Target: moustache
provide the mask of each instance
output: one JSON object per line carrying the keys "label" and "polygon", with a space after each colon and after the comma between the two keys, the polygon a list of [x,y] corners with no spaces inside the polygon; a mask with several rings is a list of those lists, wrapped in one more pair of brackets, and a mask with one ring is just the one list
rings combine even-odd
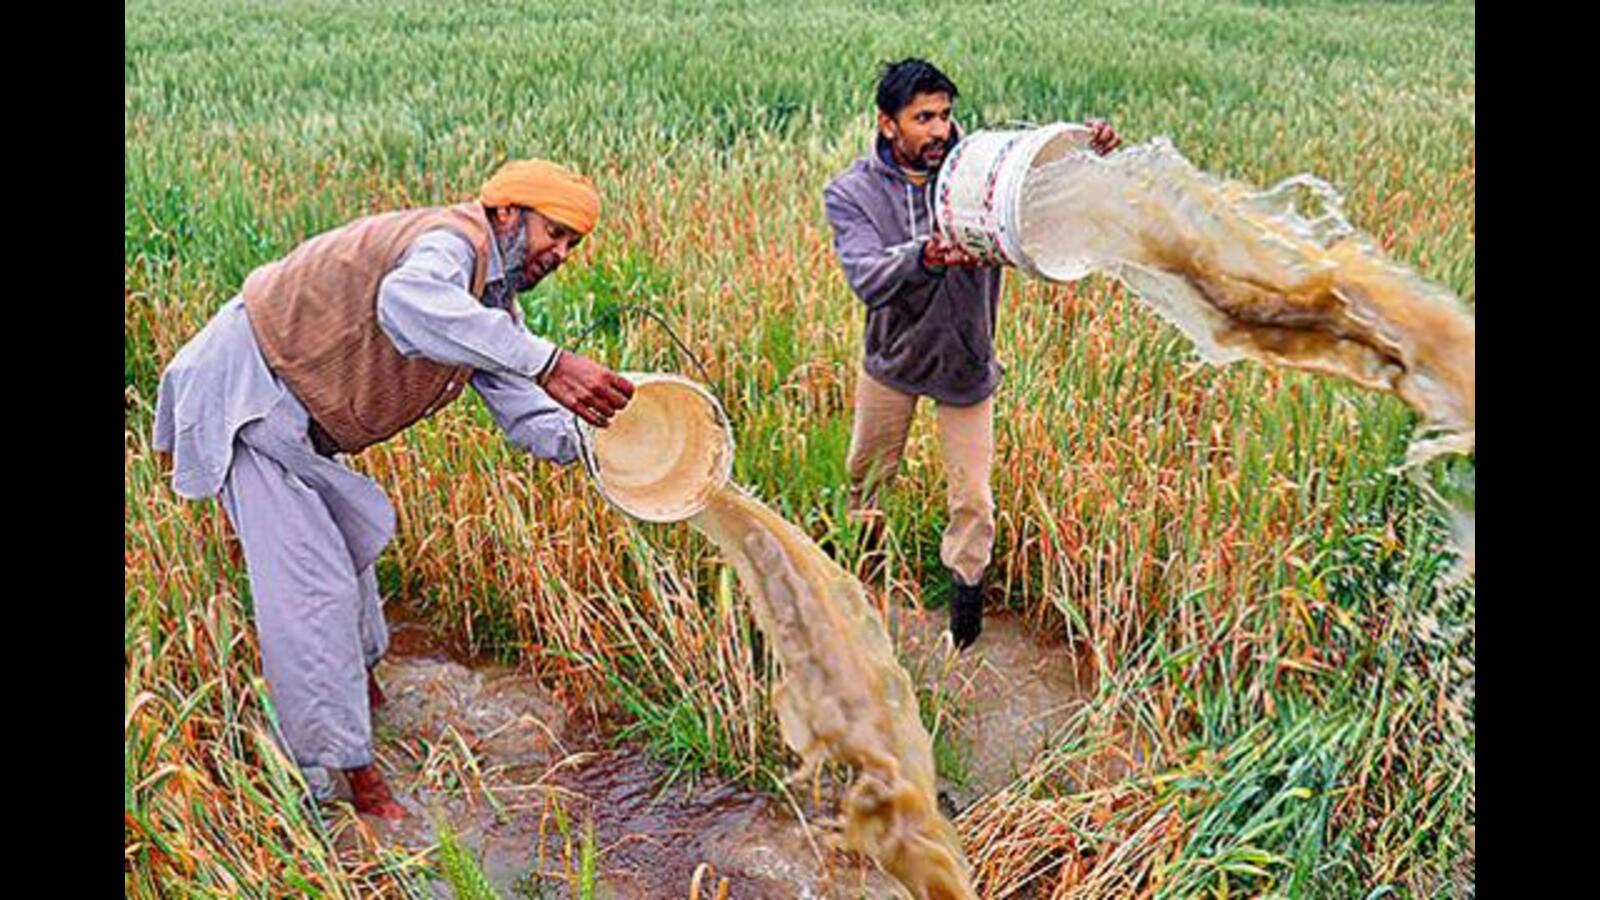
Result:
{"label": "moustache", "polygon": [[531,266],[535,280],[542,279],[555,271],[561,264],[561,260],[553,255],[545,255],[533,258]]}

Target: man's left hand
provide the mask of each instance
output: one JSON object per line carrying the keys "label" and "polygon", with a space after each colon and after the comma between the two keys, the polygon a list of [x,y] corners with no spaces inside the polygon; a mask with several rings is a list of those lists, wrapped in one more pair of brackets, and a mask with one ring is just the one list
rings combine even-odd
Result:
{"label": "man's left hand", "polygon": [[1096,119],[1088,119],[1084,122],[1091,130],[1090,148],[1104,157],[1121,144],[1121,139],[1108,122]]}

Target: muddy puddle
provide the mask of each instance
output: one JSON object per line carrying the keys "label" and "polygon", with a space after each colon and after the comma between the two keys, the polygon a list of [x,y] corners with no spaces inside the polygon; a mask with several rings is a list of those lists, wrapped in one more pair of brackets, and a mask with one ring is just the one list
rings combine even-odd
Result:
{"label": "muddy puddle", "polygon": [[[940,725],[940,742],[949,747],[939,781],[946,812],[964,810],[979,799],[1008,785],[1091,700],[1095,681],[1092,658],[1083,648],[1030,631],[1018,615],[988,613],[980,639],[964,654],[953,660],[947,640],[940,641],[947,623],[943,613],[917,614],[909,610],[895,610],[892,626],[902,658],[924,691],[943,691],[944,701],[952,710],[953,725]],[[953,766],[948,763],[948,751],[957,755]]]}
{"label": "muddy puddle", "polygon": [[[577,897],[585,828],[592,826],[600,897],[688,898],[698,872],[701,897],[711,899],[725,880],[729,898],[884,898],[905,896],[900,886],[863,856],[845,851],[829,825],[845,786],[824,777],[820,796],[801,788],[791,798],[772,797],[703,774],[663,788],[669,769],[633,746],[613,746],[605,727],[582,712],[569,712],[532,676],[466,656],[417,623],[391,614],[391,650],[376,672],[388,699],[373,715],[380,763],[413,818],[397,826],[378,826],[384,842],[422,851],[435,842],[434,821],[442,815],[477,859],[501,897]],[[955,724],[946,723],[938,791],[948,815],[1005,786],[1088,699],[1092,676],[1086,655],[1064,642],[1041,639],[1010,614],[991,614],[976,646],[954,659],[943,632],[944,614],[896,609],[892,626],[900,656],[923,692],[942,692]],[[435,886],[440,897],[452,895],[442,882]]]}

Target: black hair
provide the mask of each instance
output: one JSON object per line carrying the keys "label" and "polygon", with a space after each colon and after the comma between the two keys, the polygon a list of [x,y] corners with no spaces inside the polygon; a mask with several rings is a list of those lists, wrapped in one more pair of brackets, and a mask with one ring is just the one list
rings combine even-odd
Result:
{"label": "black hair", "polygon": [[892,117],[912,101],[918,93],[946,93],[953,101],[959,94],[956,86],[944,73],[927,61],[912,57],[895,62],[884,63],[876,94],[876,100],[879,110]]}

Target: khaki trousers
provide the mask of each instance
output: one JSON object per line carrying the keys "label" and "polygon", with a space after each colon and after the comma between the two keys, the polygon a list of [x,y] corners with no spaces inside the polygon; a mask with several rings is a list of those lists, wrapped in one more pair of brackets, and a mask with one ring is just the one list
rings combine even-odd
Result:
{"label": "khaki trousers", "polygon": [[[946,482],[950,518],[941,542],[941,561],[964,585],[978,585],[991,559],[995,530],[993,498],[990,483],[993,454],[993,395],[976,404],[963,407],[935,403]],[[881,495],[891,486],[901,459],[918,397],[900,392],[873,379],[863,369],[858,373],[852,438],[847,465],[851,484],[851,505],[856,511],[877,512]]]}

